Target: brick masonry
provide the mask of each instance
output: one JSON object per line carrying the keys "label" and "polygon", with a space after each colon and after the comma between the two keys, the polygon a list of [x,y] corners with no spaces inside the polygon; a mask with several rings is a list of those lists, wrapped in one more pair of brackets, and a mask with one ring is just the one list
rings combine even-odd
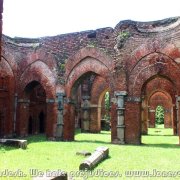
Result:
{"label": "brick masonry", "polygon": [[[66,34],[50,37],[44,37],[35,39],[19,38],[12,38],[2,35],[2,56],[0,64],[0,87],[0,106],[3,106],[5,98],[9,98],[5,109],[1,108],[0,131],[0,136],[11,136],[14,134],[25,136],[29,134],[30,121],[29,123],[30,114],[34,113],[33,118],[34,123],[32,132],[39,133],[41,124],[38,118],[41,111],[44,111],[45,133],[49,139],[55,139],[56,135],[56,131],[58,108],[56,93],[64,93],[65,97],[63,107],[63,120],[64,124],[63,135],[63,140],[74,140],[74,136],[75,122],[82,114],[81,106],[84,98],[88,97],[87,101],[89,122],[89,132],[100,132],[100,117],[98,108],[106,90],[110,91],[111,99],[111,138],[113,143],[117,137],[117,104],[114,94],[115,91],[127,91],[127,96],[125,99],[125,142],[131,144],[141,144],[141,133],[147,133],[148,119],[153,126],[154,120],[148,112],[149,105],[154,109],[161,102],[167,109],[171,107],[172,111],[168,116],[165,124],[166,128],[172,126],[174,130],[174,135],[178,133],[179,125],[176,120],[180,117],[177,108],[179,103],[176,97],[180,95],[180,18],[170,18],[164,20],[146,23],[130,21],[122,21],[113,28],[103,28],[95,30]],[[40,96],[43,88],[44,94],[42,100]],[[35,90],[39,86],[43,87],[39,90]]]}

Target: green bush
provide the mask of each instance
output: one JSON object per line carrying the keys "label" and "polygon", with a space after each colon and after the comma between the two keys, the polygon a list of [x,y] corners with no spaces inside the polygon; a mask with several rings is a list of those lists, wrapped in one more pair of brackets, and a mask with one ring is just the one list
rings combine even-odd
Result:
{"label": "green bush", "polygon": [[164,108],[162,106],[158,105],[156,109],[156,113],[155,111],[156,115],[155,113],[156,124],[164,124]]}

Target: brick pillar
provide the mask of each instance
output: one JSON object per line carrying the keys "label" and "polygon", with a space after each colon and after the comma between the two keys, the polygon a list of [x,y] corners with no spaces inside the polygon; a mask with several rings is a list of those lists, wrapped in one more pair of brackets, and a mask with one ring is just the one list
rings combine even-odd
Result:
{"label": "brick pillar", "polygon": [[18,101],[18,97],[17,93],[15,93],[14,98],[14,108],[13,121],[13,133],[14,137],[16,134],[16,130],[17,116],[17,107]]}
{"label": "brick pillar", "polygon": [[27,136],[28,134],[28,124],[29,112],[29,108],[30,100],[26,99],[19,99],[18,102],[17,110],[18,108],[17,115],[17,135],[23,136]]}
{"label": "brick pillar", "polygon": [[57,111],[58,109],[57,114],[58,112],[57,116],[57,120],[56,133],[56,140],[63,140],[63,129],[64,125],[63,118],[64,102],[64,100],[65,94],[63,93],[57,93],[57,102],[58,104]]}
{"label": "brick pillar", "polygon": [[164,128],[172,128],[172,122],[171,113],[172,113],[170,108],[166,109],[164,109]]}
{"label": "brick pillar", "polygon": [[101,129],[101,114],[100,116],[101,111],[101,107],[98,107],[98,105],[91,105],[90,114],[90,132],[95,133],[100,133]]}
{"label": "brick pillar", "polygon": [[81,128],[82,132],[89,132],[90,130],[90,96],[82,96],[82,98],[83,102],[81,106],[82,110],[82,124],[81,122],[82,127]]}
{"label": "brick pillar", "polygon": [[129,144],[140,144],[141,142],[141,98],[139,97],[130,96],[132,97],[127,97],[126,107],[125,112],[125,142]]}
{"label": "brick pillar", "polygon": [[3,0],[0,0],[0,58],[1,56],[1,48],[2,44],[1,44],[2,30],[2,21],[3,17],[2,19],[3,7]]}
{"label": "brick pillar", "polygon": [[125,99],[124,101],[126,94],[127,96],[127,92],[125,91],[117,91],[116,93],[115,91],[115,96],[117,100],[117,143],[120,144],[125,144],[125,130],[124,115],[125,105],[124,107],[125,102],[124,104]]}
{"label": "brick pillar", "polygon": [[141,124],[142,122],[141,134],[146,135],[148,134],[148,107],[145,99],[142,100],[144,101],[140,104],[142,104],[141,111]]}
{"label": "brick pillar", "polygon": [[[180,100],[180,96],[176,96],[176,131],[174,131],[174,135],[176,135],[176,134],[180,136],[180,125],[179,120],[180,122],[180,109],[179,111],[180,104],[179,106]],[[175,127],[174,122],[174,115],[173,117],[173,124],[172,122],[173,126],[173,130],[174,129],[174,125]]]}
{"label": "brick pillar", "polygon": [[[180,143],[180,109],[179,111],[180,103],[179,105],[180,101],[180,96],[176,96],[176,105],[177,117],[176,122],[177,120],[177,134],[179,137],[179,145]],[[173,126],[173,128],[174,128],[174,127]]]}
{"label": "brick pillar", "polygon": [[111,98],[111,112],[110,110],[111,117],[111,121],[110,119],[111,123],[111,141],[112,143],[116,143],[117,139],[117,109],[116,98]]}
{"label": "brick pillar", "polygon": [[3,98],[4,99],[4,103],[2,109],[3,110],[4,108],[5,117],[4,115],[5,120],[4,118],[5,123],[4,121],[5,125],[5,133],[6,137],[12,137],[13,133],[13,117],[14,109],[13,105],[14,101],[14,97],[12,93],[9,93],[7,97]]}
{"label": "brick pillar", "polygon": [[47,106],[46,125],[46,135],[49,140],[55,140],[56,133],[57,119],[57,104],[55,99],[46,99]]}
{"label": "brick pillar", "polygon": [[155,110],[150,108],[149,109],[149,127],[151,128],[155,128]]}
{"label": "brick pillar", "polygon": [[72,99],[68,98],[66,98],[66,100],[64,104],[64,115],[63,120],[64,118],[64,124],[63,139],[66,141],[72,141],[74,140],[75,126],[75,108],[74,101]]}

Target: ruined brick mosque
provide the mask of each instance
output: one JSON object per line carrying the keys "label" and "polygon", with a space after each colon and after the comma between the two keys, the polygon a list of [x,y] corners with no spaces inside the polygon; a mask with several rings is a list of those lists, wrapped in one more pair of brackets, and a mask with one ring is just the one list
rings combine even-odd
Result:
{"label": "ruined brick mosque", "polygon": [[70,141],[74,140],[75,126],[81,125],[82,131],[93,133],[98,133],[101,131],[102,107],[104,95],[108,91],[110,94],[111,110],[110,108],[111,122],[111,139],[112,143],[123,144],[140,144],[142,135],[148,133],[148,127],[155,127],[155,110],[158,105],[162,105],[165,109],[164,126],[172,128],[174,135],[180,136],[179,130],[180,126],[179,124],[180,112],[179,108],[180,98],[180,17],[175,17],[162,20],[150,22],[138,22],[127,20],[119,22],[114,28],[109,27],[99,29],[66,34],[50,37],[45,37],[33,39],[21,38],[11,38],[2,34],[1,43],[0,80],[0,137],[13,137],[18,136],[22,137],[34,134],[43,133],[51,140],[59,140]]}

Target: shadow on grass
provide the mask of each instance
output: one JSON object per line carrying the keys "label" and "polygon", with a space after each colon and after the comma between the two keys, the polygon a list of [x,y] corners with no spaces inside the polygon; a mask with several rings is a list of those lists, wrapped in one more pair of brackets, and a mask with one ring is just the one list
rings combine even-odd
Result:
{"label": "shadow on grass", "polygon": [[154,128],[147,128],[150,129],[163,130],[161,131],[165,130],[172,130],[172,128],[168,128],[160,127],[156,127]]}
{"label": "shadow on grass", "polygon": [[111,135],[111,131],[102,131],[98,134],[107,135]]}
{"label": "shadow on grass", "polygon": [[153,148],[151,147],[155,148],[153,147],[162,148],[167,148],[165,149],[169,148],[176,149],[180,149],[180,145],[178,144],[164,144],[166,143],[162,144],[146,144],[143,143],[139,146],[148,147],[146,148],[150,147]]}
{"label": "shadow on grass", "polygon": [[[107,157],[102,159],[100,162],[93,166],[88,170],[87,169],[85,170],[80,170],[83,171],[86,173],[89,173],[87,172],[92,171],[96,169],[97,167],[98,169],[98,165],[99,166],[106,160],[111,159],[111,156],[109,154]],[[88,158],[88,157],[87,156],[87,158]]]}
{"label": "shadow on grass", "polygon": [[23,139],[26,139],[28,141],[28,145],[30,143],[36,143],[43,142],[47,142],[48,141],[45,135],[44,134],[41,134],[37,135],[32,135],[25,138]]}
{"label": "shadow on grass", "polygon": [[78,142],[85,143],[89,143],[102,144],[113,144],[110,142],[101,141],[95,140],[76,140],[73,142],[77,142],[80,143]]}
{"label": "shadow on grass", "polygon": [[106,160],[111,159],[111,156],[109,154],[108,157],[104,159],[103,159],[90,170],[96,170],[94,169],[98,168],[98,166],[99,166]]}
{"label": "shadow on grass", "polygon": [[168,135],[156,134],[148,134],[146,135],[142,135],[145,136],[161,136],[172,137],[177,135]]}
{"label": "shadow on grass", "polygon": [[1,143],[0,148],[0,153],[5,153],[5,151],[7,151],[19,149],[20,148],[8,145],[2,145]]}
{"label": "shadow on grass", "polygon": [[75,135],[82,134],[82,133],[87,134],[92,134],[105,135],[111,135],[111,131],[102,131],[98,133],[96,132],[92,133],[94,132],[81,132],[81,129],[76,129],[75,131]]}

